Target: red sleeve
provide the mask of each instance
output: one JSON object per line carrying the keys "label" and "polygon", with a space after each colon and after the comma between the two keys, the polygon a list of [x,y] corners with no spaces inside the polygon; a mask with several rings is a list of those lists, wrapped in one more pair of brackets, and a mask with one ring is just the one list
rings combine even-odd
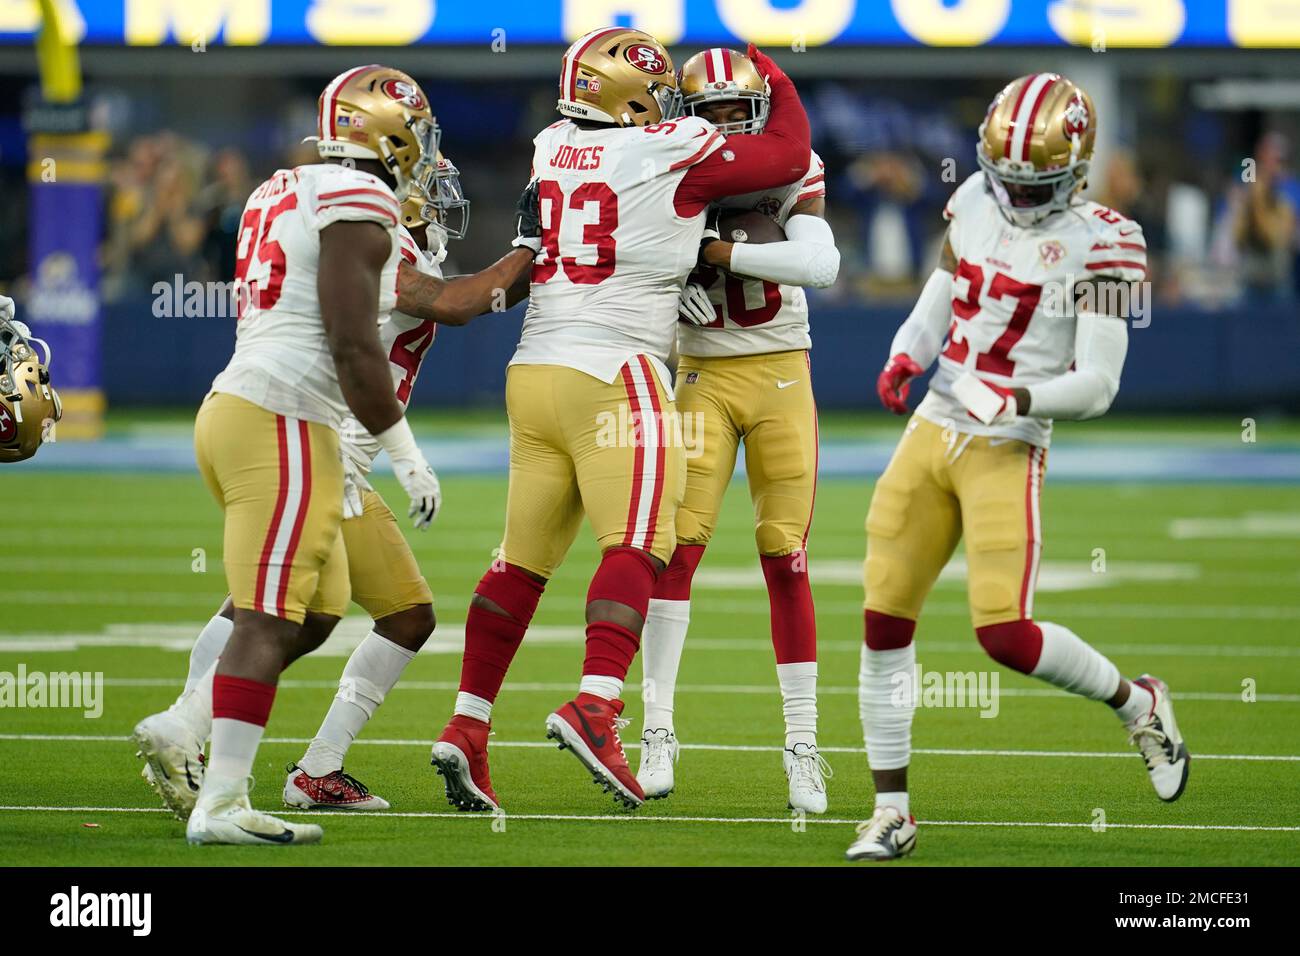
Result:
{"label": "red sleeve", "polygon": [[774,85],[770,115],[763,134],[727,136],[724,147],[690,168],[680,184],[674,198],[675,210],[680,217],[689,218],[699,214],[712,200],[785,185],[800,179],[807,173],[811,145],[808,119],[793,83],[785,80]]}

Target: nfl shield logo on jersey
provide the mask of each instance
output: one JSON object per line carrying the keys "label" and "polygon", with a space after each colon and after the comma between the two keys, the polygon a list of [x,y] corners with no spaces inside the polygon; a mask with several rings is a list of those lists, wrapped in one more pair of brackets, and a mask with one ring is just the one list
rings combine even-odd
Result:
{"label": "nfl shield logo on jersey", "polygon": [[1039,247],[1041,259],[1046,266],[1051,266],[1063,259],[1065,255],[1065,250],[1063,244],[1056,240],[1042,242]]}

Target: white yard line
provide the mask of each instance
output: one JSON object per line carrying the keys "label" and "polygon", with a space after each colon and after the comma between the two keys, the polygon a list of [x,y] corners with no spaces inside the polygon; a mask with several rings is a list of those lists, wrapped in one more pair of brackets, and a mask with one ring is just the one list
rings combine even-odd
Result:
{"label": "white yard line", "polygon": [[[922,755],[994,757],[1047,757],[1121,759],[1133,759],[1140,756],[1135,752],[1115,752],[927,748],[914,748],[912,753]],[[0,741],[57,742],[101,742],[126,743],[129,737],[106,735],[20,734],[0,734]],[[718,752],[781,753],[782,747],[769,745],[683,744],[680,749]],[[1282,762],[1300,762],[1299,755],[1204,754],[1193,753],[1194,760],[1207,760]],[[432,739],[379,739],[357,738],[354,745],[432,747]],[[554,749],[555,744],[547,741],[493,741],[489,744],[493,748]],[[311,738],[280,737],[265,737],[262,742],[272,744],[308,744]],[[821,753],[862,754],[862,747],[820,746]],[[639,749],[639,742],[624,742],[624,749]]]}
{"label": "white yard line", "polygon": [[[790,826],[795,817],[738,817],[674,816],[578,814],[507,813],[503,815],[506,820],[573,822],[746,824],[766,824]],[[489,825],[495,820],[494,815],[453,812],[373,811],[296,811],[284,809],[275,811],[279,816],[342,819],[349,817],[372,817],[454,820],[474,820]],[[1300,832],[1300,826],[1223,825],[1114,823],[1107,822],[1103,829],[1202,831],[1241,831]],[[1096,824],[1083,822],[919,820],[918,824],[928,826],[1096,829]],[[132,813],[169,814],[168,810],[161,808],[83,806],[79,807],[0,805],[0,812]],[[798,822],[828,825],[856,825],[858,819],[807,817]]]}
{"label": "white yard line", "polygon": [[[779,695],[779,687],[773,683],[758,685],[719,684],[679,684],[676,691],[690,694]],[[104,686],[125,687],[160,687],[181,690],[184,682],[173,678],[105,678]],[[557,693],[572,692],[572,682],[506,682],[503,687],[504,692],[538,692]],[[1050,688],[999,688],[999,697],[1077,699],[1077,695]],[[393,690],[430,691],[449,692],[459,690],[459,684],[455,681],[401,680]],[[1241,692],[1200,692],[1179,690],[1175,699],[1241,703]],[[333,689],[339,684],[333,680],[283,679],[278,684],[279,689]],[[1300,703],[1300,694],[1257,694],[1253,702],[1270,703]],[[823,686],[817,688],[818,695],[857,696],[857,686]],[[640,689],[640,683],[633,681],[625,685],[630,693]]]}

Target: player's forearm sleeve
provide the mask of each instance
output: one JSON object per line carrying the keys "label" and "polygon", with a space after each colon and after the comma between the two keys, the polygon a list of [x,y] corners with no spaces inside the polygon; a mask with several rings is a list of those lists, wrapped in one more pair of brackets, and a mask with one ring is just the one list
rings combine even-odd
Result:
{"label": "player's forearm sleeve", "polygon": [[934,362],[938,355],[951,320],[952,273],[936,268],[927,280],[910,314],[895,334],[890,351],[891,356],[905,353],[924,369]]}
{"label": "player's forearm sleeve", "polygon": [[787,241],[764,244],[737,243],[732,246],[730,272],[784,284],[817,288],[826,288],[834,284],[838,274],[840,258],[831,229],[824,219],[810,215],[797,215],[788,220],[785,227]]}
{"label": "player's forearm sleeve", "polygon": [[675,203],[681,216],[683,209],[724,197],[786,185],[807,174],[811,145],[808,118],[793,83],[784,80],[774,85],[771,95],[771,111],[763,133],[727,136],[725,147],[691,168],[678,187]]}
{"label": "player's forearm sleeve", "polygon": [[1127,348],[1127,328],[1124,320],[1082,311],[1076,319],[1075,370],[1042,383],[1029,386],[1030,401],[1029,414],[1034,417],[1070,420],[1082,420],[1100,416],[1108,410],[1118,390]]}

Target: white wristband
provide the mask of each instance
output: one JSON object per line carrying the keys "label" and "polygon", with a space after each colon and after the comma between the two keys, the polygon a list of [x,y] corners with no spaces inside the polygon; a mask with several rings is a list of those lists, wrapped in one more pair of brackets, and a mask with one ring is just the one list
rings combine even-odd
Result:
{"label": "white wristband", "polygon": [[387,451],[391,460],[414,458],[420,455],[419,449],[408,421],[403,416],[393,426],[373,436],[383,449]]}

